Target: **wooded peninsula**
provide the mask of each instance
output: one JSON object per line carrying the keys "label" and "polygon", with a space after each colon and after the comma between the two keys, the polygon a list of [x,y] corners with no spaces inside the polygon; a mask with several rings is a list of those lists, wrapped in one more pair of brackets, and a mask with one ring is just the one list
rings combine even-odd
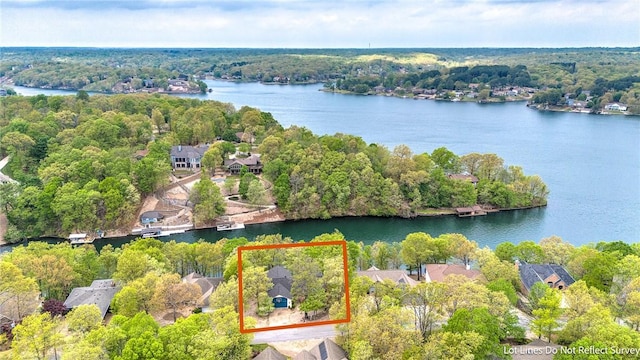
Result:
{"label": "wooded peninsula", "polygon": [[[285,129],[269,114],[246,106],[238,110],[229,104],[180,98],[157,94],[93,95],[81,91],[75,96],[8,96],[0,99],[0,152],[11,159],[2,171],[16,181],[0,184],[1,206],[10,223],[5,239],[11,241],[46,236],[66,236],[70,233],[122,229],[128,234],[146,197],[163,193],[173,178],[201,173],[200,181],[191,189],[187,206],[193,208],[193,222],[197,225],[213,224],[218,217],[225,214],[225,196],[237,195],[249,205],[275,204],[287,219],[327,218],[341,216],[396,216],[409,217],[461,208],[481,206],[483,210],[545,206],[548,189],[540,177],[525,174],[520,166],[507,166],[498,155],[473,153],[460,156],[443,147],[430,153],[415,154],[405,145],[391,150],[376,144],[367,144],[360,137],[344,134],[317,136],[306,129],[294,126]],[[211,181],[214,174],[224,174],[224,183]]]}

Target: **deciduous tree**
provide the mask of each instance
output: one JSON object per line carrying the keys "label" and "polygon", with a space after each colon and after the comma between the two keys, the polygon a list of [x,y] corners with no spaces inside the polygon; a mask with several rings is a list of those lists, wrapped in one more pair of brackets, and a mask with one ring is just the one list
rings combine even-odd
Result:
{"label": "deciduous tree", "polygon": [[59,319],[50,317],[48,313],[26,316],[22,322],[13,329],[13,339],[12,344],[13,354],[16,359],[34,359],[43,360],[48,359],[52,352],[56,352],[63,342],[63,335],[59,332],[60,324]]}
{"label": "deciduous tree", "polygon": [[101,326],[102,320],[102,314],[99,308],[93,304],[82,304],[72,310],[67,314],[66,318],[69,330],[85,334],[92,330]]}
{"label": "deciduous tree", "polygon": [[171,310],[174,322],[176,321],[178,310],[191,309],[201,305],[199,301],[202,294],[200,287],[194,284],[182,282],[178,274],[163,274],[158,281],[153,298],[154,308],[161,310]]}
{"label": "deciduous tree", "polygon": [[533,311],[534,319],[532,322],[533,331],[539,338],[545,334],[549,342],[551,342],[551,336],[556,333],[560,323],[558,321],[563,312],[560,306],[562,296],[558,290],[550,288],[547,288],[545,294],[538,302],[538,308]]}
{"label": "deciduous tree", "polygon": [[210,222],[219,216],[225,213],[226,206],[218,186],[203,172],[199,182],[193,186],[190,196],[190,201],[194,202],[194,221],[199,224],[205,224]]}

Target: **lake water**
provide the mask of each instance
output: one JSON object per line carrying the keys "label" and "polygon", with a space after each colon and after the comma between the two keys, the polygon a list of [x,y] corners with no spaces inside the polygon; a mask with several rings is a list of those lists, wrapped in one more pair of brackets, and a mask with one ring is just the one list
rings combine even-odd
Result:
{"label": "lake water", "polygon": [[[442,102],[375,96],[340,95],[318,91],[322,85],[288,86],[206,81],[213,92],[205,95],[187,95],[191,97],[229,102],[238,108],[247,105],[269,112],[285,127],[292,125],[305,126],[317,134],[347,133],[362,137],[368,143],[374,142],[392,147],[406,143],[415,153],[430,152],[442,145],[460,155],[472,152],[495,153],[505,159],[505,164],[522,166],[526,174],[539,174],[551,190],[546,208],[492,214],[482,217],[461,219],[454,217],[410,219],[352,218],[290,222],[249,226],[244,230],[220,233],[212,230],[196,231],[174,236],[178,241],[194,241],[202,237],[212,242],[224,236],[246,236],[250,238],[262,233],[281,233],[296,239],[309,239],[319,234],[338,229],[350,239],[367,243],[377,240],[400,241],[410,232],[425,231],[435,236],[446,232],[459,232],[483,245],[493,246],[504,241],[538,240],[555,234],[576,245],[600,241],[638,242],[640,238],[640,117],[631,117],[542,112],[529,109],[522,103],[488,104]],[[16,87],[16,91],[25,95],[70,93]],[[112,242],[119,243],[130,240],[124,238]]]}

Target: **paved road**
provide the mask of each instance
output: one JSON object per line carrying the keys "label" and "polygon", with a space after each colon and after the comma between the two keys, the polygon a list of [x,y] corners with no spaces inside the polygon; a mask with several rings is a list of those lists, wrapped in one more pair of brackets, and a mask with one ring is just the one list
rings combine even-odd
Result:
{"label": "paved road", "polygon": [[317,326],[299,328],[278,330],[259,332],[254,333],[254,338],[251,344],[257,344],[270,343],[284,341],[290,341],[312,339],[320,339],[328,337],[333,337],[337,334],[334,328],[335,325],[321,325]]}

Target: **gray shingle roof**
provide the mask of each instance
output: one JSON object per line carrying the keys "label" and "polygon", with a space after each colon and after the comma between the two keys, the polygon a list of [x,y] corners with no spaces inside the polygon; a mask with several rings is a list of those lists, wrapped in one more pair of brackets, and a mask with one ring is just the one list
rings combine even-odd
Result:
{"label": "gray shingle roof", "polygon": [[172,157],[187,158],[201,158],[208,149],[208,146],[197,146],[197,147],[186,145],[180,145],[178,146],[172,146],[170,154]]}
{"label": "gray shingle roof", "polygon": [[279,283],[277,283],[268,291],[268,295],[272,298],[279,296],[286,297],[284,298],[290,299],[292,298],[291,293],[286,287]]}
{"label": "gray shingle roof", "polygon": [[209,297],[215,290],[219,285],[219,284],[223,282],[223,278],[219,278],[206,277],[206,278],[199,274],[193,272],[184,277],[183,281],[191,284],[195,284],[199,286],[202,294],[200,300],[205,307],[209,305]]}
{"label": "gray shingle roof", "polygon": [[287,357],[271,347],[267,347],[267,348],[258,354],[254,359],[255,360],[285,360],[288,358]]}
{"label": "gray shingle roof", "polygon": [[347,352],[338,345],[330,339],[326,339],[314,347],[309,351],[316,359],[321,360],[340,360],[347,359]]}
{"label": "gray shingle roof", "polygon": [[294,360],[317,360],[316,357],[309,352],[305,350],[303,350],[303,351],[297,354],[293,359]]}
{"label": "gray shingle roof", "polygon": [[550,276],[555,274],[568,286],[574,283],[575,281],[567,271],[562,266],[554,264],[534,264],[520,263],[519,269],[520,277],[524,286],[528,291],[537,282],[542,282]]}
{"label": "gray shingle roof", "polygon": [[71,309],[84,304],[96,304],[101,311],[103,319],[109,308],[111,301],[116,293],[121,289],[119,288],[112,279],[105,279],[103,280],[96,280],[88,287],[84,287],[74,288],[64,303],[67,308]]}
{"label": "gray shingle roof", "polygon": [[287,269],[281,266],[275,266],[268,271],[267,274],[270,279],[287,278],[291,278],[292,276],[291,272]]}

